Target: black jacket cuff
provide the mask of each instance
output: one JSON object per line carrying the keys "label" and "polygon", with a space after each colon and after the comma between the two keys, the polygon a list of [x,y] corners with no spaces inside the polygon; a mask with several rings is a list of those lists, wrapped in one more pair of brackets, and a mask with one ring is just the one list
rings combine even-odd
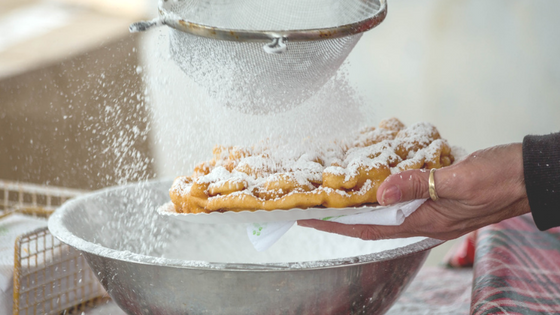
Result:
{"label": "black jacket cuff", "polygon": [[535,136],[529,135],[524,138],[523,143],[523,158],[525,185],[532,214],[537,227],[542,231],[546,230],[553,227],[560,226],[560,133],[541,136]]}

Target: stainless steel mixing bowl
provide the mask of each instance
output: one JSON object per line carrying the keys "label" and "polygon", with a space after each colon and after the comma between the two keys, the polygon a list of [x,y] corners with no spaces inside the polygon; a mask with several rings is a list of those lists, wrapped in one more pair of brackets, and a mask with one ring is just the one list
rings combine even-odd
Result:
{"label": "stainless steel mixing bowl", "polygon": [[49,221],[49,229],[57,238],[81,251],[109,294],[118,305],[129,314],[381,314],[388,310],[419,270],[431,248],[442,242],[438,240],[421,238],[398,241],[365,241],[294,226],[277,244],[261,254],[252,248],[243,225],[199,225],[157,216],[156,208],[169,200],[168,191],[172,181],[159,181],[106,189],[69,201],[53,214]]}

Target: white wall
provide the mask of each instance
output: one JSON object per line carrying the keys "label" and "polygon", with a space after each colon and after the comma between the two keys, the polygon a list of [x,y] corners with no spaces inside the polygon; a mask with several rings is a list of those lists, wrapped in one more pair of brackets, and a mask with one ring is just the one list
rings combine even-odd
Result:
{"label": "white wall", "polygon": [[396,116],[408,123],[421,120],[433,122],[452,143],[463,146],[470,151],[497,144],[521,141],[524,135],[531,133],[547,133],[560,130],[560,18],[560,2],[547,0],[524,1],[512,0],[389,0],[389,13],[386,21],[363,37],[350,58],[353,81],[370,101],[370,111],[373,122],[388,116]]}

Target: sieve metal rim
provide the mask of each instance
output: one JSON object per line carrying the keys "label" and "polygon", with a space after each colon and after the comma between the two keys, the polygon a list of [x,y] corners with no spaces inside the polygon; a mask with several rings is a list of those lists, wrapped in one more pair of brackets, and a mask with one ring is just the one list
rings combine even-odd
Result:
{"label": "sieve metal rim", "polygon": [[[221,40],[253,42],[268,42],[273,39],[279,38],[283,38],[289,41],[307,41],[331,39],[362,33],[371,29],[382,23],[387,14],[387,0],[379,0],[380,6],[377,12],[369,18],[356,22],[332,27],[311,29],[289,30],[251,30],[220,28],[188,21],[181,18],[177,18],[176,14],[169,13],[160,6],[158,10],[160,17],[150,22],[139,22],[131,25],[131,31],[144,31],[154,26],[161,25],[166,25],[180,31],[198,36]],[[138,27],[138,23],[144,23],[142,26]]]}

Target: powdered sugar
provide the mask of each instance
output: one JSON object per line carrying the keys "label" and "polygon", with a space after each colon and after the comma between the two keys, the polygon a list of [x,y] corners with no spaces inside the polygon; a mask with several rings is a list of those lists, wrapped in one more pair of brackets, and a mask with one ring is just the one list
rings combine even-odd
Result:
{"label": "powdered sugar", "polygon": [[335,175],[348,175],[345,168],[338,166],[332,166],[325,168],[324,171],[325,172]]}
{"label": "powdered sugar", "polygon": [[[192,186],[185,180],[177,180],[171,188],[171,190],[180,195],[184,195],[189,194]],[[180,178],[182,179],[186,179],[184,176]]]}
{"label": "powdered sugar", "polygon": [[[229,171],[222,166],[217,166],[208,174],[197,178],[197,181],[201,183],[212,183],[224,181],[234,178],[234,173],[229,172]],[[241,178],[238,179],[241,180]]]}

